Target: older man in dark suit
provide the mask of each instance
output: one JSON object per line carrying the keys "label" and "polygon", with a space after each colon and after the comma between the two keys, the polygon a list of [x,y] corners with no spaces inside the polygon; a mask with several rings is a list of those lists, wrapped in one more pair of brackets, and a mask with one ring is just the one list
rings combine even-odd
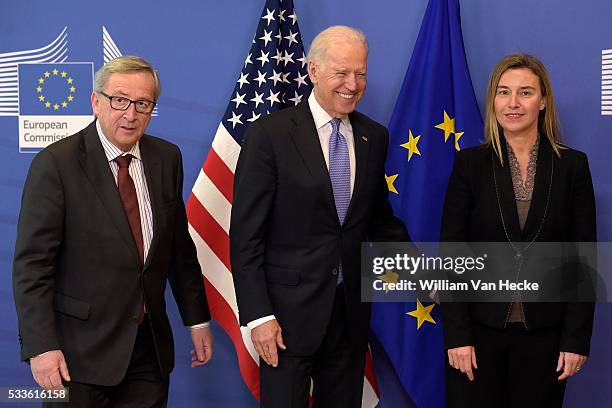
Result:
{"label": "older man in dark suit", "polygon": [[314,88],[307,102],[272,114],[253,123],[246,133],[236,170],[231,225],[231,259],[241,323],[251,328],[252,341],[261,358],[261,403],[267,407],[306,406],[312,378],[314,384],[313,397],[315,406],[361,407],[365,353],[369,328],[370,306],[360,300],[360,243],[367,240],[402,241],[409,239],[404,225],[393,216],[384,175],[388,136],[384,127],[354,109],[365,91],[368,47],[363,32],[344,26],[335,26],[324,30],[314,39],[308,54],[308,71]]}
{"label": "older man in dark suit", "polygon": [[24,188],[15,252],[13,283],[18,316],[22,359],[29,361],[34,378],[42,388],[55,389],[67,384],[70,390],[70,407],[166,406],[168,378],[174,364],[173,340],[164,300],[166,282],[170,281],[184,324],[190,328],[195,354],[192,367],[206,363],[212,357],[212,336],[208,323],[210,317],[195,248],[188,232],[182,193],[183,172],[179,149],[172,144],[144,133],[160,93],[160,85],[156,71],[142,58],[127,56],[110,61],[97,72],[91,100],[96,120],[82,131],[44,149],[33,160]]}

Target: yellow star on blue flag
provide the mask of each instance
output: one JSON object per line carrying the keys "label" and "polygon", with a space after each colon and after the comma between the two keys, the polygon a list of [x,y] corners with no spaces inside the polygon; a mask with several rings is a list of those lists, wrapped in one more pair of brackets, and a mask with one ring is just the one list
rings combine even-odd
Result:
{"label": "yellow star on blue flag", "polygon": [[431,312],[435,305],[435,302],[427,306],[423,306],[421,302],[417,298],[416,308],[415,310],[405,313],[417,319],[417,330],[420,329],[424,322],[430,322],[434,324],[437,323],[431,315]]}
{"label": "yellow star on blue flag", "polygon": [[402,147],[408,150],[408,161],[410,161],[413,155],[414,154],[421,155],[421,151],[420,153],[418,146],[418,143],[421,137],[421,135],[417,135],[415,138],[413,135],[412,130],[409,130],[408,141],[400,145]]}

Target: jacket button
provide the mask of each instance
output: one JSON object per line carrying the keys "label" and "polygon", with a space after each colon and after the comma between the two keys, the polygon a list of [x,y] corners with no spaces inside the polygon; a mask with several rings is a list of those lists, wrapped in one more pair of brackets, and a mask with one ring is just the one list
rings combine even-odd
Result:
{"label": "jacket button", "polygon": [[337,268],[333,268],[331,272],[332,274],[332,275],[336,276],[338,273],[338,272]]}

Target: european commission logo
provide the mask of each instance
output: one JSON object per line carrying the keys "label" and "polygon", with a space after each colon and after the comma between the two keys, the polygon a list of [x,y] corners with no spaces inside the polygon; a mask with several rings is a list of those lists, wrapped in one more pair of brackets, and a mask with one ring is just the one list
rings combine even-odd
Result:
{"label": "european commission logo", "polygon": [[19,147],[21,152],[32,151],[37,151],[51,143],[75,133],[88,125],[93,119],[91,112],[90,95],[93,88],[93,63],[27,63],[18,65],[19,91]]}
{"label": "european commission logo", "polygon": [[601,62],[602,66],[601,95],[601,115],[612,115],[612,49],[602,50],[602,58]]}
{"label": "european commission logo", "polygon": [[[7,116],[18,117],[19,129],[19,152],[37,152],[52,143],[79,131],[94,119],[89,98],[93,89],[94,62],[68,62],[68,27],[66,26],[55,39],[45,46],[36,49],[4,53],[0,53],[0,117]],[[104,25],[102,31],[102,47],[104,63],[123,55]],[[158,115],[158,105],[152,113],[153,118]]]}

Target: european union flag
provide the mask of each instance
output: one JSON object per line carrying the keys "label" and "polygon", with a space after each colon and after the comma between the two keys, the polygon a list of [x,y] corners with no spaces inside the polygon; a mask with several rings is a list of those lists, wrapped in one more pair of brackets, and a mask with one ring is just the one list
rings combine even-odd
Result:
{"label": "european union flag", "polygon": [[19,82],[19,115],[92,115],[91,109],[90,96],[93,89],[93,63],[35,63],[33,64],[19,64],[18,68]]}
{"label": "european union flag", "polygon": [[[404,220],[414,242],[438,242],[443,203],[448,179],[456,152],[463,148],[477,144],[483,135],[482,120],[472,86],[465,55],[460,23],[459,0],[430,0],[422,24],[412,56],[389,126],[390,138],[386,174],[392,204],[396,215]],[[372,327],[389,358],[403,387],[417,407],[445,407],[444,375],[446,355],[443,343],[441,321],[437,304],[375,303],[373,310]]]}

